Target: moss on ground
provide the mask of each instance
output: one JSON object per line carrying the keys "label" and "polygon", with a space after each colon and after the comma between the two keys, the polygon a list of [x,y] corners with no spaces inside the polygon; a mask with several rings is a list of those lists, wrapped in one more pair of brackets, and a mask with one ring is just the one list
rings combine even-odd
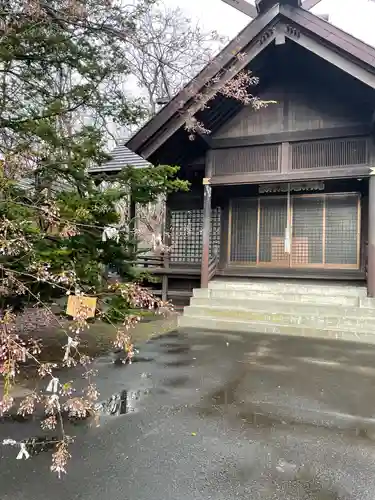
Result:
{"label": "moss on ground", "polygon": [[[110,324],[100,321],[94,321],[89,328],[84,330],[80,335],[81,342],[80,347],[80,352],[93,358],[107,354],[113,349],[113,345],[116,335],[116,328]],[[168,333],[176,329],[177,325],[177,315],[174,314],[166,318],[153,314],[138,324],[131,332],[134,344],[138,345],[149,340],[150,338]],[[65,331],[61,328],[46,328],[39,332],[35,332],[34,338],[41,338],[42,347],[42,351],[38,358],[41,362],[61,362],[63,355],[63,350],[67,340]],[[35,377],[36,364],[31,361],[23,371],[21,379],[29,379]],[[69,321],[65,320],[66,330],[69,328]]]}
{"label": "moss on ground", "polygon": [[[116,330],[112,325],[100,321],[96,321],[80,335],[81,341],[80,351],[89,356],[95,358],[106,354],[112,350],[116,334]],[[153,314],[148,316],[147,320],[140,322],[132,331],[132,335],[135,345],[139,345],[147,341],[153,337],[166,334],[176,329],[177,325],[177,314],[172,314],[166,318]],[[35,338],[40,338],[43,344],[42,353],[37,357],[41,362],[61,362],[63,355],[63,348],[66,343],[66,333],[60,328],[45,328],[33,334]],[[31,362],[24,366],[18,377],[12,392],[13,397],[23,397],[30,392],[29,389],[35,385],[36,377],[36,365]],[[3,382],[0,376],[0,400],[2,396]],[[66,327],[69,328],[69,321],[66,319]]]}

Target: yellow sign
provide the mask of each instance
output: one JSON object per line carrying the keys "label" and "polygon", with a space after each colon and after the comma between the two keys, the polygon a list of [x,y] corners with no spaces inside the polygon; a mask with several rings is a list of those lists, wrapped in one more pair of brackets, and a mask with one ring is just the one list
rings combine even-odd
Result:
{"label": "yellow sign", "polygon": [[203,185],[210,185],[211,178],[205,178],[207,177],[203,178]]}
{"label": "yellow sign", "polygon": [[79,317],[86,318],[84,319],[95,317],[95,313],[97,302],[97,297],[77,296],[71,295],[68,299],[67,307],[66,312],[67,315],[75,318]]}

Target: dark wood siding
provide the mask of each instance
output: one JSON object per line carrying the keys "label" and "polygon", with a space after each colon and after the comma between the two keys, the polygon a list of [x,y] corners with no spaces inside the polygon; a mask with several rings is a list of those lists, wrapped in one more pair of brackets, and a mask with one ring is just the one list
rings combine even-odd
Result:
{"label": "dark wood siding", "polygon": [[226,123],[212,136],[216,139],[221,139],[243,137],[249,137],[254,135],[269,134],[284,132],[297,132],[307,130],[315,130],[325,128],[336,128],[359,125],[365,123],[369,123],[371,119],[371,111],[355,106],[349,101],[336,100],[332,93],[325,93],[323,88],[314,89],[305,82],[299,86],[296,81],[275,86],[259,96],[263,100],[277,102],[255,111],[251,106],[244,107],[239,113]]}
{"label": "dark wood siding", "polygon": [[212,136],[215,138],[232,138],[263,134],[276,133],[283,130],[283,108],[282,95],[279,90],[275,88],[259,96],[264,100],[271,100],[278,101],[274,104],[270,104],[266,107],[255,112],[251,106],[244,107],[235,117],[230,120]]}
{"label": "dark wood siding", "polygon": [[323,128],[333,128],[361,124],[368,119],[356,110],[351,108],[344,102],[336,102],[333,95],[326,95],[322,92],[317,94],[316,92],[311,90],[305,95],[301,90],[291,90],[287,97],[288,101],[287,122],[287,130],[292,131],[313,130]]}

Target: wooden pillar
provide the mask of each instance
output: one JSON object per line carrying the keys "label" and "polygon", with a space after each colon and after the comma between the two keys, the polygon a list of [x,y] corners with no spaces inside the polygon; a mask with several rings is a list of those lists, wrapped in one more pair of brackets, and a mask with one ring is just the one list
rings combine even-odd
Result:
{"label": "wooden pillar", "polygon": [[201,279],[201,288],[208,288],[209,276],[209,257],[210,239],[211,217],[211,202],[212,190],[209,177],[203,179],[204,194],[203,217],[203,226],[202,249]]}
{"label": "wooden pillar", "polygon": [[165,302],[168,300],[168,275],[166,274],[164,274],[162,278],[162,301]]}
{"label": "wooden pillar", "polygon": [[130,249],[132,256],[133,260],[135,258],[137,251],[137,246],[136,237],[137,239],[136,231],[137,227],[136,220],[136,204],[134,201],[132,196],[130,194],[130,207],[129,214],[130,222],[129,220],[130,237],[132,241],[131,246],[130,244]]}
{"label": "wooden pillar", "polygon": [[168,248],[164,251],[163,258],[163,267],[165,273],[162,278],[162,299],[165,303],[169,297],[169,280],[168,273],[170,261],[170,251],[171,243],[170,228],[171,224],[170,215],[170,210],[169,210],[167,201],[166,199],[165,214],[162,226],[162,238],[164,245]]}
{"label": "wooden pillar", "polygon": [[371,172],[369,179],[369,200],[368,223],[368,239],[367,260],[368,258],[367,267],[367,279],[368,295],[371,297],[375,297],[375,172]]}

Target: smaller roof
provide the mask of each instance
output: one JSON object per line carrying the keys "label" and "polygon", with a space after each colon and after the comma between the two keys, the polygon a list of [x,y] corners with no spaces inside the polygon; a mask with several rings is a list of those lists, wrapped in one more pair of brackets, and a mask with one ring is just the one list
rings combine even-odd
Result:
{"label": "smaller roof", "polygon": [[140,156],[133,152],[127,147],[123,144],[114,148],[110,153],[111,159],[107,162],[99,166],[89,168],[89,172],[91,173],[110,172],[119,171],[125,167],[130,166],[134,168],[141,168],[150,167],[152,164],[145,160]]}

